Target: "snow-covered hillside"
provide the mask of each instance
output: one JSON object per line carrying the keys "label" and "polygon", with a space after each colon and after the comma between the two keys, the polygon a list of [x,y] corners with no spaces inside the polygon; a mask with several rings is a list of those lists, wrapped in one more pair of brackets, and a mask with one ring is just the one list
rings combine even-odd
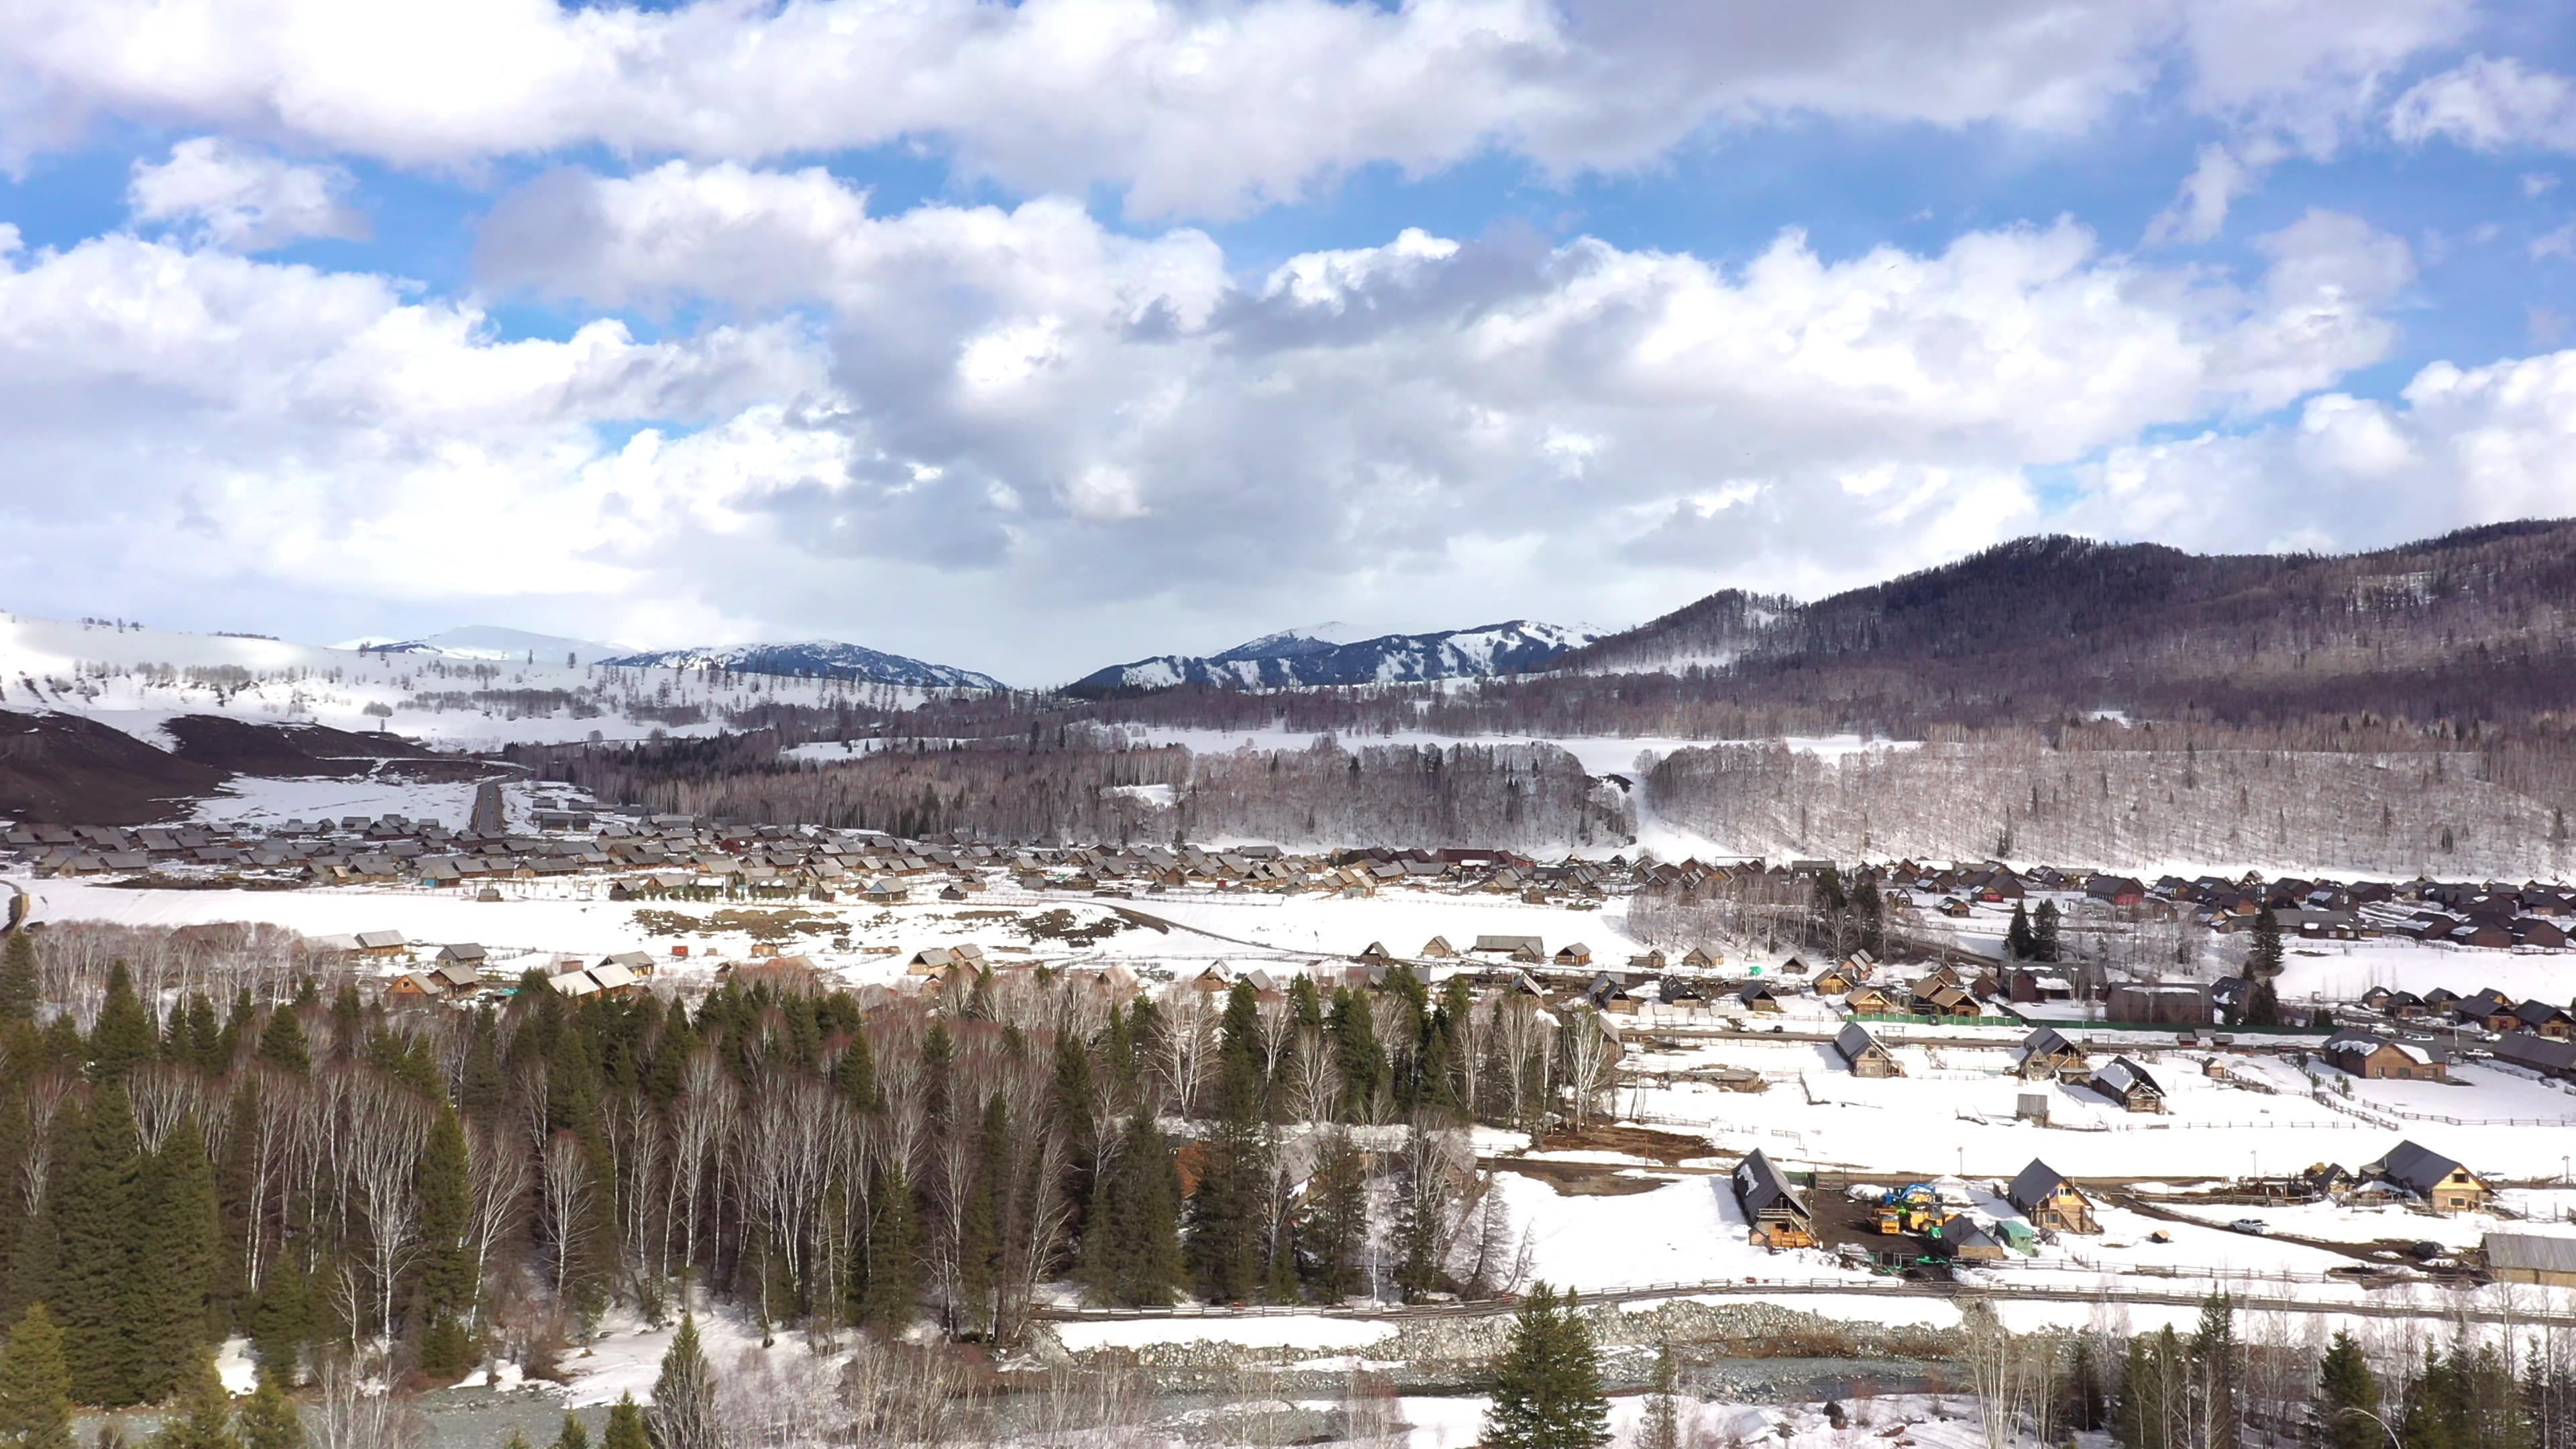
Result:
{"label": "snow-covered hillside", "polygon": [[627,652],[599,661],[614,666],[718,671],[879,683],[925,688],[998,690],[1007,688],[1001,681],[980,672],[894,655],[847,642],[817,641]]}
{"label": "snow-covered hillside", "polygon": [[488,625],[471,625],[410,639],[369,636],[342,642],[333,648],[377,653],[438,655],[449,658],[495,662],[555,662],[571,659],[577,663],[600,662],[605,655],[631,652],[627,646]]}
{"label": "snow-covered hillside", "polygon": [[1408,682],[1530,672],[1602,636],[1592,628],[1515,620],[1474,628],[1413,635],[1395,634],[1355,639],[1343,638],[1343,626],[1332,624],[1280,631],[1210,656],[1159,656],[1099,670],[1078,680],[1071,688],[1086,692],[1196,684],[1230,688],[1266,688]]}
{"label": "snow-covered hillside", "polygon": [[357,732],[388,731],[445,749],[488,749],[518,743],[641,738],[658,730],[682,736],[715,733],[728,712],[767,702],[825,705],[844,700],[896,706],[919,701],[921,689],[840,679],[797,679],[743,673],[715,679],[689,669],[610,666],[585,659],[567,668],[568,650],[538,649],[531,665],[524,649],[503,660],[302,645],[268,640],[0,615],[0,709],[80,714],[167,749],[161,726],[176,716],[202,713],[260,723],[314,723]]}

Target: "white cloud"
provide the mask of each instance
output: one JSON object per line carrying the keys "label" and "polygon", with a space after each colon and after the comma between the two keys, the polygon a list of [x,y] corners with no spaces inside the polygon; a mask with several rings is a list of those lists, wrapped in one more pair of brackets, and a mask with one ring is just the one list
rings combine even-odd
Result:
{"label": "white cloud", "polygon": [[[247,596],[441,601],[496,595],[599,594],[645,604],[650,549],[725,516],[721,501],[753,476],[726,474],[722,457],[758,457],[758,487],[776,487],[781,449],[764,442],[781,398],[829,398],[817,357],[802,331],[782,325],[717,330],[690,341],[639,343],[618,322],[591,322],[563,340],[500,341],[473,309],[405,300],[406,288],[382,278],[276,265],[124,235],[0,266],[0,430],[13,440],[0,464],[10,526],[0,544],[23,605],[113,595],[165,616]],[[693,465],[661,468],[645,489],[603,449],[598,425],[716,426],[666,445]]]}
{"label": "white cloud", "polygon": [[1499,147],[1554,171],[1636,166],[1700,129],[1811,115],[1956,127],[1989,122],[2061,133],[2088,127],[2171,72],[2186,103],[2325,151],[2394,64],[2459,33],[2470,0],[1826,0],[1800,7],[1595,0],[1415,0],[1395,7],[1327,0],[916,0],[787,0],[773,7],[705,0],[667,10],[489,0],[23,0],[0,35],[0,158],[68,145],[103,117],[253,134],[408,164],[448,167],[593,143],[628,152],[749,161],[922,139],[951,147],[967,167],[1029,191],[1122,186],[1132,215],[1221,214],[1295,196],[1373,161],[1425,172]]}
{"label": "white cloud", "polygon": [[2441,138],[2475,149],[2490,151],[2521,147],[2576,152],[2576,84],[2551,72],[2532,70],[2516,58],[2480,56],[2412,85],[2392,106],[2387,123],[2393,136],[2410,145]]}
{"label": "white cloud", "polygon": [[[2074,462],[2150,427],[2275,410],[2386,355],[2394,334],[2382,311],[2413,279],[2407,247],[2350,218],[2320,212],[2259,241],[2268,265],[2247,285],[2104,253],[2074,224],[1969,233],[1933,255],[1888,248],[1831,260],[1791,232],[1738,269],[1691,256],[1508,234],[1466,243],[1408,230],[1384,245],[1300,255],[1246,278],[1198,231],[1123,238],[1066,201],[871,214],[864,195],[820,171],[773,173],[673,162],[621,179],[558,171],[496,206],[480,250],[487,278],[575,302],[675,307],[692,301],[812,313],[831,338],[851,471],[742,502],[784,549],[949,568],[985,582],[1025,631],[1101,629],[1063,599],[1097,604],[1210,590],[1383,617],[1391,598],[1476,597],[1479,609],[1606,615],[1663,605],[1711,569],[1731,581],[1806,588],[1932,561],[2041,521],[2024,469]],[[1523,549],[1551,560],[1527,581],[1469,573],[1467,561]],[[736,590],[784,613],[798,584],[775,562]]]}
{"label": "white cloud", "polygon": [[[2050,521],[2029,470],[2083,465],[2153,429],[2262,418],[2384,358],[2394,336],[2385,314],[2414,277],[2404,243],[2322,211],[2257,241],[2263,266],[2245,279],[2107,253],[2074,223],[1964,233],[1939,251],[1826,256],[1793,231],[1742,264],[1509,232],[1466,242],[1415,231],[1242,275],[1202,232],[1121,236],[1065,199],[873,213],[864,194],[826,174],[672,162],[620,179],[559,170],[503,198],[488,218],[477,263],[495,286],[544,291],[576,318],[588,303],[739,320],[661,342],[597,320],[560,339],[503,340],[473,306],[420,300],[407,285],[122,234],[0,263],[0,496],[12,501],[0,551],[24,606],[102,607],[83,591],[112,580],[120,609],[164,619],[227,597],[400,601],[417,608],[545,598],[549,627],[629,636],[667,627],[827,631],[1034,680],[1170,646],[1167,611],[1138,601],[1224,598],[1239,616],[1333,614],[1433,626],[1471,614],[1640,618],[1720,581],[1815,591],[1927,563]],[[860,599],[934,596],[939,609],[876,610]]]}
{"label": "white cloud", "polygon": [[2576,352],[2560,351],[2466,370],[2444,361],[2424,367],[2392,403],[2330,393],[2308,400],[2293,421],[2240,434],[2209,433],[2179,442],[2118,448],[2086,472],[2084,493],[2070,520],[2104,536],[2158,539],[2188,547],[2219,549],[2265,546],[2298,535],[2342,548],[2382,544],[2479,523],[2576,513]]}
{"label": "white cloud", "polygon": [[352,178],[340,167],[294,165],[261,150],[218,137],[199,137],[176,144],[165,162],[135,161],[128,190],[128,203],[137,222],[178,224],[225,248],[244,252],[264,250],[307,238],[365,239],[370,235],[366,218],[345,202]]}
{"label": "white cloud", "polygon": [[2208,242],[2220,234],[2233,201],[2253,192],[2272,156],[2253,163],[2225,144],[2213,143],[2202,146],[2193,172],[2185,179],[2174,204],[2151,221],[2145,240],[2151,245]]}

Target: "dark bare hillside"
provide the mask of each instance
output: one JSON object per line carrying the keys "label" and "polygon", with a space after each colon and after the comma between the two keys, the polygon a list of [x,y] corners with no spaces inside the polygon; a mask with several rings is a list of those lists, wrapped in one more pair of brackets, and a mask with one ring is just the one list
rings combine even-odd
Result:
{"label": "dark bare hillside", "polygon": [[2110,545],[2059,536],[2015,540],[1956,563],[1803,605],[1727,591],[1567,656],[1563,668],[1594,675],[1677,670],[1721,677],[1733,698],[1792,706],[1846,707],[1859,716],[1991,724],[2095,707],[2256,723],[2343,712],[2412,719],[2518,720],[2566,708],[2576,694],[2576,641],[2568,626],[2576,601],[2576,520],[2505,523],[2362,555],[2195,556],[2157,545]]}
{"label": "dark bare hillside", "polygon": [[226,770],[165,752],[120,731],[75,715],[0,712],[0,813],[16,819],[69,824],[133,825],[169,818],[177,802],[210,792],[230,777]]}

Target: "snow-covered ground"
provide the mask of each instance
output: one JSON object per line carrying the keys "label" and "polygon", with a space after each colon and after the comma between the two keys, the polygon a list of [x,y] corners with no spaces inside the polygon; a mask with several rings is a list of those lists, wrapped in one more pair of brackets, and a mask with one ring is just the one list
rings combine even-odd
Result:
{"label": "snow-covered ground", "polygon": [[[676,735],[704,735],[721,729],[721,712],[763,702],[825,704],[854,699],[893,704],[917,703],[923,691],[878,685],[738,675],[729,682],[681,669],[606,669],[557,653],[486,660],[411,654],[386,655],[277,641],[0,616],[0,707],[76,712],[167,749],[160,725],[182,714],[212,714],[258,723],[313,723],[361,733],[380,729],[447,749],[493,749],[505,744],[641,738],[658,729]],[[514,694],[512,700],[439,700],[478,692]],[[693,708],[707,717],[674,724],[671,712]]]}
{"label": "snow-covered ground", "polygon": [[[1503,743],[1545,743],[1573,753],[1587,773],[1633,775],[1640,772],[1643,754],[1664,755],[1684,748],[1703,748],[1735,741],[1671,737],[1554,735],[1462,736],[1419,731],[1386,734],[1346,734],[1333,737],[1345,748],[1381,745],[1442,748]],[[1197,753],[1223,753],[1242,749],[1295,751],[1309,748],[1322,734],[1276,727],[1248,731],[1130,724],[1115,727],[1119,735],[1132,745],[1182,745]],[[1920,748],[1920,742],[1871,739],[1856,735],[1794,736],[1782,741],[1793,749],[1831,759],[1864,750]]]}

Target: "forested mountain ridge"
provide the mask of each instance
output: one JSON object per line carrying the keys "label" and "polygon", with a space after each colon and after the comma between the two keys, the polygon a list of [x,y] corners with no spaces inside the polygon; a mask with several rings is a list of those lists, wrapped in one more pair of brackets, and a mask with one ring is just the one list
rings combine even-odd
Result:
{"label": "forested mountain ridge", "polygon": [[2154,544],[2116,545],[2054,535],[2015,540],[1943,566],[1805,604],[1728,590],[1566,656],[1559,669],[1596,674],[1674,670],[1724,673],[1736,694],[1790,703],[1901,698],[1944,701],[1965,722],[2073,708],[2112,708],[2160,715],[2201,709],[2273,717],[2342,710],[2420,718],[2446,712],[2472,693],[2490,710],[2549,711],[2566,705],[2576,647],[2566,626],[2576,602],[2576,520],[2508,522],[2359,555],[2195,555]]}
{"label": "forested mountain ridge", "polygon": [[1067,687],[1067,693],[1084,696],[1195,685],[1240,689],[1379,684],[1507,675],[1542,668],[1599,636],[1593,630],[1522,620],[1513,620],[1473,628],[1342,641],[1295,629],[1267,636],[1211,656],[1159,656],[1097,670]]}

